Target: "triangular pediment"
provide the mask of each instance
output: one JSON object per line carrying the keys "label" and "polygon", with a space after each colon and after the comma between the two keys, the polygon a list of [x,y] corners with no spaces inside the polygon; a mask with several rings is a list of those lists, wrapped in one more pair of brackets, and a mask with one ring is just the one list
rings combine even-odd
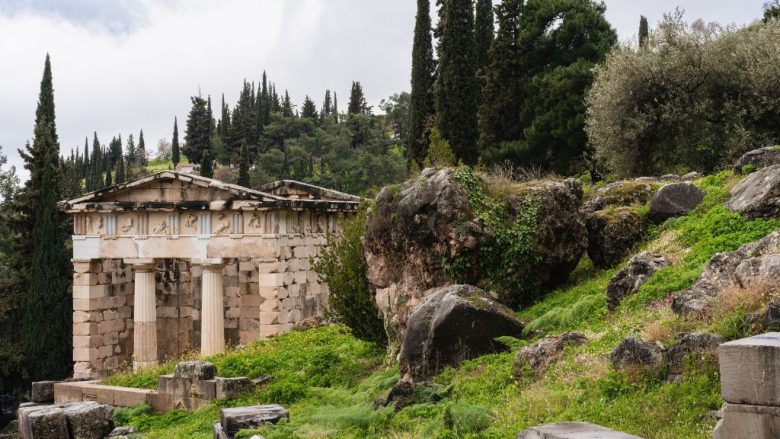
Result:
{"label": "triangular pediment", "polygon": [[282,197],[195,175],[171,171],[164,171],[153,175],[86,194],[63,202],[63,207],[67,210],[77,205],[108,203],[132,203],[136,204],[153,203],[183,203],[194,202],[209,203],[217,201],[245,200],[274,202],[283,199]]}

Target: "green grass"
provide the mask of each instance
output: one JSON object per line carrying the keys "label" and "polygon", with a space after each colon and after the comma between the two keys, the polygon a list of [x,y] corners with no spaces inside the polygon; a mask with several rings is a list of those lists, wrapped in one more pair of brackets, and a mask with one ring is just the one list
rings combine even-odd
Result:
{"label": "green grass", "polygon": [[[586,256],[571,276],[570,282],[517,314],[527,325],[525,341],[504,337],[512,352],[488,355],[468,361],[456,369],[447,369],[415,392],[414,403],[394,414],[392,408],[372,409],[373,401],[385,395],[399,377],[398,368],[382,365],[383,351],[350,336],[342,326],[329,326],[287,334],[212,358],[222,375],[273,376],[268,385],[235,401],[219,401],[192,413],[177,411],[158,415],[141,408],[122,412],[118,415],[151,438],[210,438],[210,423],[218,417],[219,406],[277,402],[285,405],[291,412],[291,422],[238,435],[247,438],[257,432],[269,439],[290,438],[513,438],[525,427],[559,421],[588,421],[651,439],[710,438],[715,423],[704,415],[722,404],[716,365],[706,362],[689,367],[680,380],[670,383],[644,377],[630,378],[611,369],[608,355],[624,336],[642,336],[649,326],[661,322],[676,330],[714,330],[729,338],[747,335],[741,324],[744,312],[737,309],[715,322],[672,317],[665,299],[672,293],[686,289],[696,281],[712,254],[731,250],[780,228],[780,220],[746,220],[722,207],[737,178],[729,171],[695,181],[707,193],[703,202],[693,213],[652,228],[640,248],[666,255],[674,264],[656,273],[635,296],[626,299],[613,314],[607,311],[604,290],[609,280],[623,265],[609,270],[596,270]],[[562,358],[539,377],[527,375],[518,380],[513,375],[514,351],[543,336],[569,330],[583,331],[590,341],[585,345],[567,348]],[[111,378],[111,383],[149,387],[158,374],[170,370],[171,364],[140,375],[121,375]]]}

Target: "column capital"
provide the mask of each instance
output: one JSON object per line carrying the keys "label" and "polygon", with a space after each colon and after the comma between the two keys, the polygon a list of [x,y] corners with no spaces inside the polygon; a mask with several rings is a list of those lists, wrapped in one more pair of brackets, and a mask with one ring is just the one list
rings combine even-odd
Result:
{"label": "column capital", "polygon": [[135,271],[149,271],[154,269],[155,263],[155,259],[151,258],[128,258],[123,260],[124,263],[132,266]]}
{"label": "column capital", "polygon": [[204,268],[209,269],[222,269],[227,263],[225,259],[221,258],[205,258],[203,259],[191,259],[191,263],[194,265],[198,265]]}

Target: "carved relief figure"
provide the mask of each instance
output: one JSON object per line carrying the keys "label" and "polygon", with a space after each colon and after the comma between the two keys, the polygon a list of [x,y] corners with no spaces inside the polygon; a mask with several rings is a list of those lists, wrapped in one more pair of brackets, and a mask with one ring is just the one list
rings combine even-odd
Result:
{"label": "carved relief figure", "polygon": [[103,219],[101,215],[94,217],[87,215],[86,218],[86,230],[88,234],[99,235],[103,227]]}
{"label": "carved relief figure", "polygon": [[194,214],[190,213],[189,213],[185,221],[184,227],[187,229],[194,229],[197,222],[197,218]]}
{"label": "carved relief figure", "polygon": [[251,217],[249,222],[249,226],[255,229],[261,228],[262,226],[262,221],[259,214],[257,213],[253,213],[252,217]]}
{"label": "carved relief figure", "polygon": [[120,228],[120,230],[124,233],[130,232],[133,229],[134,225],[134,221],[132,217],[129,217],[125,223]]}
{"label": "carved relief figure", "polygon": [[231,227],[230,222],[226,220],[226,215],[222,212],[217,215],[218,224],[214,234],[225,234],[230,231]]}
{"label": "carved relief figure", "polygon": [[159,225],[154,228],[152,234],[157,235],[163,235],[167,233],[168,228],[167,224],[165,220],[163,220]]}

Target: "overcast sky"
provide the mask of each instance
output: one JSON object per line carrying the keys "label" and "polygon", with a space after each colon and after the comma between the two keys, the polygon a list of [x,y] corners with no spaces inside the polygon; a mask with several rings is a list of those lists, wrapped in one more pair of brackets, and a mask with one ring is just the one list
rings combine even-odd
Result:
{"label": "overcast sky", "polygon": [[[170,139],[174,115],[182,127],[190,106],[189,95],[210,94],[217,110],[222,91],[228,103],[233,105],[244,79],[258,81],[264,69],[281,90],[286,88],[299,106],[307,93],[320,105],[326,88],[338,91],[342,110],[346,107],[351,80],[360,80],[369,101],[376,108],[380,100],[394,93],[409,89],[410,59],[416,0],[0,0],[0,143],[11,164],[21,164],[16,149],[32,136],[36,101],[46,52],[52,56],[57,122],[63,154],[75,147],[83,148],[84,138],[96,130],[102,144],[121,132],[123,139],[143,128],[148,148],[153,148],[161,137]],[[746,24],[760,17],[762,0],[607,0],[607,16],[622,40],[634,38],[640,13],[648,17],[652,28],[664,13],[679,6],[686,10],[686,19]]]}

